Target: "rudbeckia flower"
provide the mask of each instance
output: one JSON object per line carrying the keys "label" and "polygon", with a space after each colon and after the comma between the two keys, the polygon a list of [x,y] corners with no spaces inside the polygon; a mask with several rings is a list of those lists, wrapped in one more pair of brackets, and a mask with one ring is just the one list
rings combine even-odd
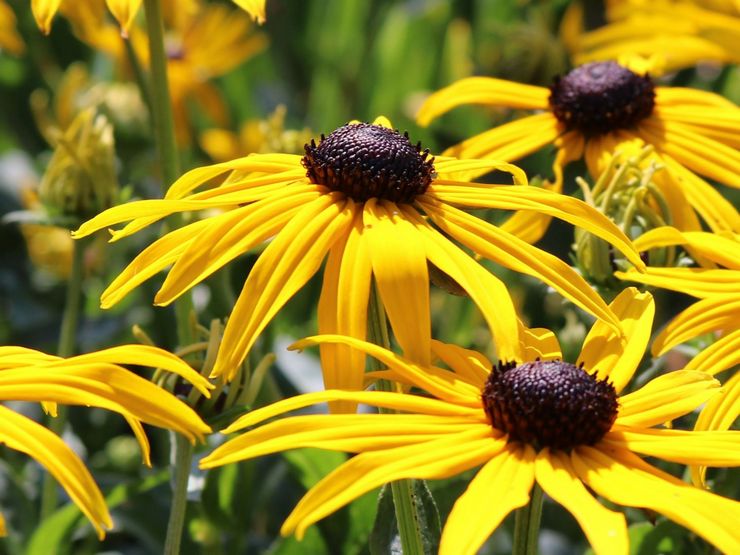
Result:
{"label": "rudbeckia flower", "polygon": [[736,46],[740,43],[740,5],[734,0],[720,0],[711,2],[691,0],[620,0],[607,2],[607,25],[577,37],[575,59],[576,63],[610,59],[621,59],[627,56],[641,56],[652,60],[658,70],[666,72],[688,67],[704,61],[712,61],[725,64],[740,62],[740,52]]}
{"label": "rudbeckia flower", "polygon": [[563,362],[555,336],[545,329],[526,333],[529,350],[525,359],[492,363],[479,353],[434,341],[434,354],[451,369],[418,365],[381,347],[347,337],[321,336],[297,342],[294,348],[327,343],[342,343],[370,354],[388,368],[370,376],[396,380],[423,390],[426,396],[399,393],[326,391],[290,398],[246,414],[222,432],[241,431],[274,416],[325,401],[340,399],[397,410],[401,413],[381,414],[296,416],[270,422],[225,442],[200,462],[205,469],[288,449],[314,447],[357,454],[312,487],[285,521],[280,533],[303,536],[307,527],[379,485],[401,479],[442,479],[482,466],[452,509],[442,531],[440,554],[475,554],[510,511],[527,504],[535,480],[550,497],[573,514],[597,553],[626,554],[629,548],[625,517],[599,503],[594,494],[620,505],[651,509],[694,531],[726,553],[740,550],[737,532],[740,504],[688,485],[644,460],[640,454],[682,464],[702,462],[728,467],[740,464],[740,433],[686,431],[658,426],[690,411],[717,393],[718,382],[700,371],[679,371],[661,376],[631,393],[619,395],[634,374],[649,339],[654,309],[652,298],[631,288],[618,295],[611,307],[622,319],[626,342],[600,321],[588,333],[577,365]]}
{"label": "rudbeckia flower", "polygon": [[[144,460],[148,463],[148,443],[141,422],[180,432],[191,440],[201,439],[211,430],[193,410],[169,393],[120,366],[124,364],[147,365],[176,373],[189,381],[207,396],[211,386],[207,380],[174,355],[153,347],[137,345],[125,345],[65,359],[22,347],[0,347],[0,401],[30,401],[41,402],[54,413],[57,403],[98,407],[117,412],[124,416],[132,427],[144,451]],[[41,425],[0,404],[0,441],[12,449],[28,454],[47,470],[64,488],[72,500],[90,520],[101,538],[112,523],[102,495],[85,465],[59,437]]]}
{"label": "rudbeckia flower", "polygon": [[[653,146],[658,157],[683,197],[683,202],[693,205],[696,211],[713,229],[740,231],[740,216],[734,207],[694,172],[740,189],[740,139],[736,131],[740,122],[740,109],[730,101],[712,93],[685,88],[656,86],[650,75],[640,75],[612,61],[585,64],[556,79],[550,88],[521,84],[493,78],[475,77],[463,79],[431,95],[423,104],[418,114],[418,120],[423,126],[452,108],[466,104],[479,104],[540,112],[491,129],[446,150],[443,154],[467,158],[490,158],[513,161],[552,144],[558,149],[553,168],[555,176],[553,187],[558,192],[562,187],[562,168],[568,162],[584,158],[595,178],[603,166],[602,155],[616,151],[620,143],[636,139]],[[507,225],[531,241],[540,238],[545,226],[540,215],[533,218],[521,216]]]}
{"label": "rudbeckia flower", "polygon": [[[350,123],[305,146],[305,156],[282,154],[256,155],[192,170],[173,183],[163,200],[144,200],[111,208],[81,226],[74,236],[81,237],[127,220],[131,223],[113,233],[112,241],[121,239],[173,213],[218,208],[221,212],[168,233],[139,254],[102,294],[102,307],[110,307],[147,278],[174,263],[154,302],[163,307],[239,255],[273,238],[252,268],[227,323],[213,374],[231,378],[262,330],[285,303],[318,271],[323,260],[327,259],[318,311],[320,332],[345,334],[365,339],[369,290],[374,278],[394,332],[405,353],[414,360],[428,361],[431,346],[428,261],[457,282],[479,306],[508,358],[520,350],[515,309],[504,285],[453,242],[452,238],[478,254],[514,270],[537,277],[587,311],[617,327],[621,324],[604,302],[569,265],[457,207],[523,209],[549,214],[588,229],[613,244],[636,264],[642,264],[623,233],[606,218],[580,201],[524,185],[504,186],[455,181],[456,172],[484,168],[512,173],[517,183],[527,183],[522,170],[501,162],[432,158],[380,117],[374,124]],[[361,389],[364,378],[364,356],[340,347],[323,349],[325,386]],[[225,183],[195,193],[195,189],[228,172]]]}
{"label": "rudbeckia flower", "polygon": [[[652,346],[653,356],[661,356],[676,346],[700,335],[721,331],[722,335],[712,344],[700,352],[687,364],[686,368],[700,370],[715,376],[736,367],[740,362],[740,241],[735,237],[724,237],[704,232],[682,233],[670,227],[664,227],[650,231],[636,240],[635,245],[642,251],[669,246],[681,245],[707,260],[722,267],[706,268],[670,268],[648,267],[644,274],[631,271],[614,273],[621,279],[677,291],[701,299],[675,317],[656,338]],[[702,411],[697,421],[696,428],[702,430],[725,430],[730,428],[740,414],[740,373],[735,372],[726,382],[723,393],[710,401]],[[693,468],[694,481],[703,482],[704,468]]]}

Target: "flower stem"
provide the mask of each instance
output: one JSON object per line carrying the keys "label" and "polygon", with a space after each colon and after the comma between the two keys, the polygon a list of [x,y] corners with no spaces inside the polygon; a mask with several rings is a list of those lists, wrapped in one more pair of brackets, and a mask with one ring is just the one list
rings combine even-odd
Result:
{"label": "flower stem", "polygon": [[[395,510],[399,534],[404,555],[424,555],[424,548],[420,519],[414,500],[412,480],[398,480],[390,483]],[[371,288],[368,311],[369,337],[371,341],[387,349],[390,347],[390,342],[385,312],[380,302],[377,288],[374,284]],[[378,380],[376,387],[381,391],[395,391],[393,384],[386,380]],[[379,409],[383,412],[395,412],[387,409]]]}
{"label": "flower stem", "polygon": [[[67,283],[66,302],[62,318],[57,353],[59,357],[69,357],[75,353],[77,330],[79,321],[82,295],[82,287],[84,268],[84,255],[88,241],[83,239],[73,241],[73,251],[71,268]],[[56,510],[58,503],[58,490],[56,481],[48,472],[44,477],[42,489],[40,518],[43,520]],[[49,429],[58,435],[62,434],[67,422],[67,406],[57,406],[57,417],[50,417],[48,425]]]}
{"label": "flower stem", "polygon": [[[180,162],[175,135],[174,120],[170,96],[164,40],[164,25],[160,0],[144,0],[144,4],[150,57],[150,73],[149,90],[156,141],[160,159],[164,191],[180,176]],[[187,502],[187,485],[194,448],[184,437],[174,434],[175,438],[172,444],[174,477],[173,492],[165,544],[165,554],[172,555],[179,553]],[[190,321],[190,315],[193,309],[191,294],[185,294],[176,301],[175,308],[178,341],[181,347],[193,343],[193,330]]]}
{"label": "flower stem", "polygon": [[164,555],[179,555],[182,534],[187,504],[187,488],[194,451],[193,445],[182,435],[171,432],[171,437],[174,436],[174,441],[172,445],[173,455],[171,465],[175,471],[173,487],[173,495],[168,524],[164,551]]}
{"label": "flower stem", "polygon": [[516,511],[514,536],[512,553],[515,555],[536,555],[537,551],[539,532],[542,512],[543,494],[542,490],[536,481],[532,489],[529,503]]}

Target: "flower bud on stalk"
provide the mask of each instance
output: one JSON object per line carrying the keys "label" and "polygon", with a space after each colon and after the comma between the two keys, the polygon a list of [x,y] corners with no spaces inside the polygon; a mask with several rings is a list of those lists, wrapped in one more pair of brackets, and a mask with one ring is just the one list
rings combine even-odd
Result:
{"label": "flower bud on stalk", "polygon": [[[648,145],[635,152],[631,150],[615,152],[593,188],[582,178],[575,178],[583,192],[585,202],[596,208],[615,222],[630,239],[634,239],[650,229],[671,224],[671,214],[662,193],[653,181],[653,176],[663,168],[653,155],[653,147]],[[610,290],[617,282],[613,276],[614,271],[628,268],[629,263],[618,255],[606,242],[580,228],[576,228],[574,249],[576,265],[582,273],[591,283]],[[673,248],[651,250],[649,265],[671,265],[675,255]]]}
{"label": "flower bud on stalk", "polygon": [[52,216],[58,216],[66,227],[73,229],[86,220],[114,205],[118,196],[118,184],[115,173],[115,159],[113,127],[103,115],[96,115],[94,109],[90,108],[80,112],[66,129],[52,131],[54,152],[42,179],[38,196]]}

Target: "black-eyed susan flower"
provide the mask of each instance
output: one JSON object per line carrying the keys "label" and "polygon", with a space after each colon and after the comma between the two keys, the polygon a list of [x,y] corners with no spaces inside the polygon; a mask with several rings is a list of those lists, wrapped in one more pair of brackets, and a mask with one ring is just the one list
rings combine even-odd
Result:
{"label": "black-eyed susan flower", "polygon": [[[684,267],[674,268],[648,267],[645,274],[631,271],[615,273],[618,278],[685,293],[700,299],[673,318],[655,339],[652,348],[654,356],[661,356],[678,345],[704,334],[722,332],[718,339],[700,352],[685,367],[703,371],[713,376],[736,368],[740,361],[740,242],[735,235],[726,237],[704,232],[680,232],[674,228],[664,227],[650,231],[636,240],[635,244],[642,251],[679,245],[691,251],[692,255],[716,266],[712,268]],[[698,430],[725,430],[730,428],[740,414],[740,375],[736,371],[726,382],[723,393],[710,401],[701,412],[696,424]],[[703,469],[694,469],[694,480],[703,481]]]}
{"label": "black-eyed susan flower", "polygon": [[[238,256],[272,238],[249,273],[226,327],[213,374],[231,377],[271,318],[319,269],[323,260],[327,259],[318,311],[320,332],[345,334],[364,340],[370,287],[374,277],[396,338],[409,357],[422,362],[430,360],[430,319],[428,261],[461,285],[481,309],[507,358],[514,358],[520,349],[515,311],[505,286],[450,239],[454,239],[470,250],[518,272],[536,276],[591,313],[618,329],[619,320],[574,270],[555,258],[457,207],[523,209],[545,213],[585,227],[617,246],[631,261],[641,264],[625,237],[608,219],[578,200],[524,185],[526,178],[519,168],[498,162],[434,158],[392,128],[384,117],[372,124],[352,122],[305,146],[305,156],[282,154],[256,155],[192,170],[173,183],[164,200],[146,200],[113,207],[79,227],[76,238],[127,220],[131,222],[112,234],[117,241],[175,212],[220,208],[221,212],[173,231],[149,246],[120,274],[102,295],[102,307],[110,307],[143,281],[173,264],[154,302],[166,306],[197,283]],[[363,388],[364,356],[353,350],[324,348],[324,374],[327,387]],[[480,169],[509,171],[519,185],[505,186],[455,181],[456,172]],[[230,174],[220,186],[193,191],[226,172]]]}
{"label": "black-eyed susan flower", "polygon": [[[740,188],[740,140],[736,131],[740,121],[740,108],[718,95],[688,88],[656,86],[650,76],[638,74],[614,61],[587,63],[556,79],[550,88],[521,84],[488,77],[475,77],[463,79],[431,95],[423,104],[418,114],[418,122],[425,125],[454,107],[466,104],[479,104],[540,112],[505,124],[468,139],[446,150],[444,154],[467,158],[494,158],[511,162],[553,143],[557,149],[553,170],[555,177],[553,188],[560,192],[562,185],[562,167],[570,161],[584,158],[596,178],[605,153],[612,153],[624,142],[635,138],[653,146],[658,157],[686,203],[693,205],[696,211],[713,229],[740,231],[740,216],[735,208],[696,173],[706,176],[731,187]],[[508,227],[531,240],[541,236],[543,225],[541,216],[516,218]]]}
{"label": "black-eyed susan flower", "polygon": [[607,25],[579,36],[575,43],[576,49],[574,56],[576,63],[613,59],[624,59],[629,56],[638,56],[648,59],[653,67],[651,72],[667,72],[695,65],[700,62],[740,63],[740,53],[737,46],[740,42],[740,5],[734,0],[717,0],[709,2],[705,0],[620,0],[607,2]]}
{"label": "black-eyed susan flower", "polygon": [[394,393],[326,391],[294,397],[257,410],[240,418],[223,432],[237,432],[279,414],[329,400],[346,400],[401,411],[395,414],[326,415],[297,416],[273,421],[231,439],[201,461],[205,469],[270,453],[309,446],[357,454],[315,485],[290,514],[280,532],[302,537],[307,527],[380,484],[406,478],[442,479],[482,466],[452,509],[442,532],[440,554],[475,553],[510,511],[527,504],[535,480],[549,496],[573,514],[597,553],[627,554],[628,538],[625,516],[598,503],[595,494],[619,505],[647,508],[663,514],[713,543],[725,553],[740,550],[736,529],[740,505],[682,482],[644,460],[641,455],[685,464],[701,462],[723,466],[740,465],[740,434],[736,432],[701,432],[662,428],[658,425],[689,412],[715,394],[720,384],[702,371],[678,371],[658,377],[632,393],[619,395],[634,374],[649,340],[654,308],[652,297],[627,288],[611,305],[622,320],[626,342],[600,321],[587,334],[577,365],[562,361],[556,338],[546,330],[528,331],[526,358],[494,365],[481,354],[452,345],[433,342],[434,354],[451,369],[418,365],[383,348],[348,337],[321,336],[297,342],[295,348],[338,341],[376,357],[388,369],[372,375],[416,386],[427,396]]}
{"label": "black-eyed susan flower", "polygon": [[[181,375],[206,395],[211,387],[208,381],[176,356],[153,347],[137,345],[125,345],[65,359],[22,347],[0,347],[0,401],[30,401],[41,402],[54,413],[56,404],[95,406],[120,413],[131,426],[143,449],[145,462],[149,462],[149,449],[142,422],[172,430],[184,435],[192,441],[203,438],[211,430],[192,409],[163,389],[123,368],[121,364],[147,365]],[[72,500],[90,520],[101,538],[112,523],[102,495],[84,464],[60,438],[44,427],[0,404],[0,441],[13,449],[28,454],[47,470],[64,488]]]}

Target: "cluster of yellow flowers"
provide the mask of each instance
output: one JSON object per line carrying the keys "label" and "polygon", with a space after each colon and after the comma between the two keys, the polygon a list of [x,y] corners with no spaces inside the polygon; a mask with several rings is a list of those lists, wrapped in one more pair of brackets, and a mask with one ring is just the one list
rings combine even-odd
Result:
{"label": "cluster of yellow flowers", "polygon": [[[707,491],[706,467],[734,467],[740,463],[740,432],[730,430],[740,411],[740,264],[740,214],[715,184],[740,189],[740,107],[715,93],[661,85],[624,54],[651,55],[663,71],[713,57],[724,63],[736,62],[737,51],[714,39],[713,31],[739,29],[737,11],[682,1],[646,2],[608,2],[613,24],[571,43],[584,63],[544,88],[490,77],[466,77],[428,96],[416,114],[423,126],[460,105],[474,104],[535,112],[474,136],[434,156],[380,115],[373,123],[351,122],[305,144],[304,153],[255,153],[184,172],[160,199],[116,204],[82,223],[73,234],[76,240],[113,227],[110,241],[119,241],[175,214],[199,212],[201,216],[173,228],[142,250],[100,296],[103,308],[112,307],[143,282],[167,269],[167,275],[153,302],[160,307],[176,302],[209,276],[256,247],[265,245],[247,276],[207,366],[199,374],[178,357],[154,347],[128,345],[63,359],[18,347],[0,347],[1,398],[58,403],[100,406],[124,415],[149,459],[142,421],[174,430],[194,441],[212,431],[187,403],[119,366],[133,363],[174,372],[203,394],[242,379],[241,367],[272,318],[317,274],[322,273],[317,335],[294,343],[292,350],[319,346],[326,391],[295,396],[244,414],[220,432],[237,435],[216,447],[199,463],[203,470],[298,447],[316,447],[356,454],[312,488],[286,520],[281,533],[302,536],[308,527],[372,489],[397,480],[445,478],[481,467],[447,517],[438,551],[445,554],[476,553],[509,513],[530,503],[537,486],[573,514],[596,553],[629,553],[626,516],[597,500],[656,511],[696,533],[724,553],[740,553],[740,503]],[[0,440],[38,460],[64,487],[101,534],[112,525],[102,497],[83,464],[55,434],[2,406]],[[526,326],[506,285],[481,260],[542,281],[595,319],[576,360],[565,361],[554,331]],[[441,275],[475,303],[490,329],[496,359],[433,338],[429,283]],[[169,75],[179,139],[189,139],[183,99],[192,93],[216,110],[215,121],[228,120],[206,78],[223,73],[265,43],[247,31],[214,38],[233,45],[234,57],[205,76],[173,51]],[[682,367],[630,388],[647,351],[657,357],[695,337],[714,332],[717,338]],[[698,299],[650,341],[656,307],[652,295],[625,282],[683,292]],[[87,23],[80,3],[34,0],[31,7],[45,32],[59,7],[98,48],[105,48],[104,27]],[[578,269],[533,244],[545,235],[552,217],[576,227]],[[515,161],[553,146],[553,179],[534,187]],[[713,47],[684,49],[671,38],[650,33],[684,11],[713,11],[712,21],[691,15],[677,33]],[[564,194],[566,165],[583,160],[595,186],[580,180],[585,200]],[[108,0],[108,6],[137,49],[133,18],[140,2]],[[200,42],[211,24],[183,8],[170,14],[179,24],[202,27],[184,35]],[[666,473],[644,457],[690,466],[693,484]],[[331,414],[293,416],[264,423],[277,415],[328,401]],[[496,226],[472,210],[512,210],[509,220]],[[667,424],[700,408],[695,430],[682,430]],[[264,2],[236,2],[258,20],[264,20]],[[280,115],[272,140],[288,146]],[[477,181],[493,171],[507,176],[501,184]],[[356,413],[357,404],[380,408],[379,413]],[[402,354],[390,350],[389,329]],[[367,372],[368,356],[376,361],[375,371]]]}

